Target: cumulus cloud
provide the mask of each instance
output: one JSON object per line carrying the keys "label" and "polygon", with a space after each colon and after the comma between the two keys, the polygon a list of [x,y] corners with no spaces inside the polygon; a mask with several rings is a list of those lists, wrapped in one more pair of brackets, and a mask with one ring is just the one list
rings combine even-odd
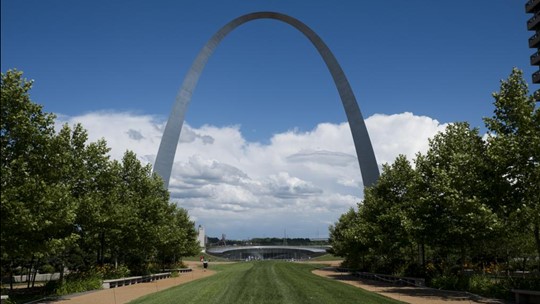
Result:
{"label": "cumulus cloud", "polygon": [[[273,135],[268,144],[246,141],[238,126],[216,126],[206,125],[195,129],[185,122],[180,138],[173,167],[170,185],[171,200],[189,211],[190,216],[200,224],[204,225],[209,235],[218,236],[224,233],[233,238],[242,238],[272,236],[282,236],[285,229],[290,237],[315,237],[328,235],[328,226],[336,221],[339,216],[362,199],[362,182],[351,133],[347,122],[337,124],[322,123],[306,133],[293,130]],[[74,117],[60,117],[57,125],[80,123],[88,130],[90,142],[104,137],[111,149],[111,158],[120,159],[126,150],[135,151],[141,161],[153,164],[158,149],[165,123],[164,119],[155,116],[130,113],[96,112]],[[447,126],[431,118],[410,113],[392,114],[376,114],[365,120],[379,165],[392,162],[400,153],[412,160],[417,152],[426,152],[428,145],[428,139]]]}
{"label": "cumulus cloud", "polygon": [[391,115],[381,114],[376,114],[370,117],[366,120],[366,124],[369,131],[372,143],[377,159],[380,164],[387,163],[392,163],[399,154],[406,155],[408,159],[414,159],[416,152],[423,152],[427,151],[428,145],[428,138],[433,137],[436,133],[441,132],[446,128],[447,124],[442,124],[436,120],[426,116],[417,116],[409,112]]}

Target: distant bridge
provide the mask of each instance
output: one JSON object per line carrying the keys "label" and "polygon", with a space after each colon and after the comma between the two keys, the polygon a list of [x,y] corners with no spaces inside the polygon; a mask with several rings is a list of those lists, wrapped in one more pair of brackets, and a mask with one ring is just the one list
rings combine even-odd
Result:
{"label": "distant bridge", "polygon": [[330,246],[223,246],[221,247],[213,247],[207,248],[206,252],[212,255],[232,260],[250,260],[257,259],[255,260],[278,259],[290,259],[303,260],[325,255]]}

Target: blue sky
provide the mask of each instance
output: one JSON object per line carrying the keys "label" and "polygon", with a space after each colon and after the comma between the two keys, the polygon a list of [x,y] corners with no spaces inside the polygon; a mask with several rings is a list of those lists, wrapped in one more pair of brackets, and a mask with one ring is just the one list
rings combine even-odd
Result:
{"label": "blue sky", "polygon": [[[156,152],[161,129],[184,77],[199,50],[219,28],[238,16],[255,11],[277,11],[299,19],[313,29],[331,49],[347,75],[368,125],[379,163],[391,161],[399,152],[411,157],[426,149],[427,139],[450,122],[467,121],[474,127],[483,128],[482,117],[490,116],[493,110],[491,93],[498,90],[500,80],[506,78],[514,66],[522,69],[528,82],[534,69],[530,67],[527,40],[533,33],[526,30],[525,1],[506,0],[406,1],[306,1],[250,0],[216,1],[133,1],[1,0],[1,71],[16,67],[36,82],[31,93],[33,101],[44,105],[44,111],[58,113],[61,122],[83,122],[92,138],[105,137],[113,149],[113,157],[119,157],[127,149],[135,150],[142,159],[152,164]],[[293,237],[314,237],[327,235],[327,226],[362,197],[357,164],[347,162],[345,155],[355,157],[343,124],[346,120],[337,92],[322,60],[307,39],[289,25],[273,20],[256,20],[240,27],[225,38],[209,61],[194,93],[186,118],[187,126],[183,133],[184,143],[201,143],[178,149],[176,161],[177,183],[170,186],[172,197],[215,237],[225,233],[235,238],[255,236],[282,236],[285,229]],[[297,224],[288,224],[294,216],[304,212],[306,217]],[[262,214],[268,215],[266,226],[254,220]],[[320,206],[320,212],[306,211],[307,206]],[[317,142],[316,136],[329,136],[325,142]],[[211,145],[202,141],[205,137],[215,139]]]}

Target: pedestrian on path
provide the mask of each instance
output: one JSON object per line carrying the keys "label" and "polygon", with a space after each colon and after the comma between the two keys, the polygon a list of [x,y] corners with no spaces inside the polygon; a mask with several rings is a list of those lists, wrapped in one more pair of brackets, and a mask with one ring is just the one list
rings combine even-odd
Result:
{"label": "pedestrian on path", "polygon": [[203,260],[203,267],[205,272],[208,267],[208,260],[204,259]]}

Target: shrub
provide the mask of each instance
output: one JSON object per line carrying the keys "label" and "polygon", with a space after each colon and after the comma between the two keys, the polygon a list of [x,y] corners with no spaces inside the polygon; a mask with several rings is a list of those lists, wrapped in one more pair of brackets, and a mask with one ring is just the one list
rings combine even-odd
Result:
{"label": "shrub", "polygon": [[492,281],[489,277],[481,275],[474,275],[469,278],[469,291],[472,293],[484,296],[490,296],[492,290],[496,284]]}
{"label": "shrub", "polygon": [[53,273],[55,272],[55,268],[51,265],[49,264],[45,264],[41,266],[38,271],[40,272],[38,273]]}
{"label": "shrub", "polygon": [[452,276],[441,275],[436,277],[432,278],[431,283],[431,287],[442,289],[454,290],[457,283],[457,277],[453,276]]}
{"label": "shrub", "polygon": [[463,276],[449,275],[439,275],[441,276],[434,277],[431,281],[431,286],[435,288],[443,289],[448,290],[468,290],[469,286],[469,281],[468,277]]}
{"label": "shrub", "polygon": [[100,275],[94,272],[89,273],[84,273],[70,274],[63,280],[54,281],[50,281],[46,284],[45,288],[48,292],[48,294],[53,294],[59,296],[74,293],[82,292],[91,290],[100,289],[102,285],[102,280]]}
{"label": "shrub", "polygon": [[539,291],[540,289],[540,277],[528,277],[530,278],[524,277],[508,277],[501,281],[501,285],[503,283],[508,290],[513,289],[534,290]]}
{"label": "shrub", "polygon": [[481,296],[502,299],[510,299],[512,296],[511,290],[514,289],[540,290],[540,278],[518,278],[514,277],[496,278],[484,275],[473,275],[469,277],[465,276],[447,275],[441,275],[432,279],[431,286],[435,288],[450,290],[456,290],[467,291]]}
{"label": "shrub", "polygon": [[107,264],[102,266],[98,266],[93,270],[103,279],[114,279],[126,277],[130,275],[130,270],[124,265],[119,265],[119,266],[115,268],[112,264]]}
{"label": "shrub", "polygon": [[399,276],[412,277],[424,277],[426,276],[426,272],[422,266],[416,263],[407,263],[409,264],[404,264],[396,273],[395,275]]}

